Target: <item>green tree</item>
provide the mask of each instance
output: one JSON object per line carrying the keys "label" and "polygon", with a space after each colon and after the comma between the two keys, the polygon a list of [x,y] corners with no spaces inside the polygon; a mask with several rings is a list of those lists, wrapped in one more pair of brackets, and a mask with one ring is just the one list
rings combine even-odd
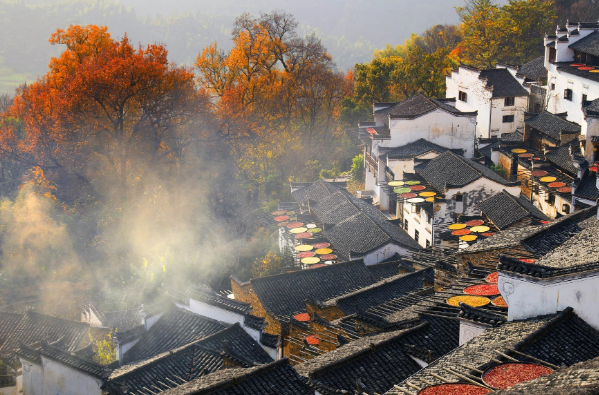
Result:
{"label": "green tree", "polygon": [[[95,352],[95,358],[97,363],[104,365],[106,365],[116,361],[116,348],[115,344],[113,340],[112,334],[106,334],[108,335],[99,338],[94,342],[93,349]],[[91,340],[91,333],[90,338]]]}
{"label": "green tree", "polygon": [[364,175],[364,160],[363,155],[359,154],[352,159],[351,174],[354,181],[362,182]]}
{"label": "green tree", "polygon": [[252,269],[252,275],[254,278],[267,276],[281,273],[283,266],[283,260],[281,256],[274,251],[271,250],[264,256],[255,260]]}

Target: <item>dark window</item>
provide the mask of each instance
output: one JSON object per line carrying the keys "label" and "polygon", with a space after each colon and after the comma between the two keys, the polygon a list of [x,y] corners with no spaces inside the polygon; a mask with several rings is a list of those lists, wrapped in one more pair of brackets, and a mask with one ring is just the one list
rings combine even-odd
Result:
{"label": "dark window", "polygon": [[408,221],[409,220],[405,219],[404,224],[404,230],[408,231]]}
{"label": "dark window", "polygon": [[552,83],[551,86],[551,90],[555,90],[555,83]]}
{"label": "dark window", "polygon": [[462,202],[463,200],[463,195],[461,193],[457,193],[455,198],[456,202]]}
{"label": "dark window", "polygon": [[540,103],[536,103],[535,106],[535,113],[540,113],[541,111],[541,107]]}
{"label": "dark window", "polygon": [[564,213],[565,214],[569,214],[570,212],[570,205],[568,204],[563,204],[562,210]]}
{"label": "dark window", "polygon": [[549,193],[546,195],[546,199],[545,199],[548,204],[553,205],[555,202],[555,195],[553,193]]}
{"label": "dark window", "polygon": [[515,104],[515,98],[513,97],[506,97],[504,101],[504,105],[507,106],[514,106]]}
{"label": "dark window", "polygon": [[503,116],[503,123],[510,123],[514,122],[514,115],[507,115]]}
{"label": "dark window", "polygon": [[415,234],[414,240],[415,239],[418,243],[419,241],[419,233],[416,229]]}
{"label": "dark window", "polygon": [[426,243],[426,248],[430,248],[431,246],[430,242],[427,238]]}
{"label": "dark window", "polygon": [[467,101],[467,93],[462,91],[459,91],[459,100],[465,102]]}
{"label": "dark window", "polygon": [[415,209],[416,214],[419,214],[420,216],[421,210],[421,206],[416,206]]}
{"label": "dark window", "polygon": [[573,96],[572,90],[570,89],[565,89],[564,92],[564,99],[571,101]]}
{"label": "dark window", "polygon": [[588,95],[584,94],[582,96],[582,102],[588,101],[587,100],[587,96]]}

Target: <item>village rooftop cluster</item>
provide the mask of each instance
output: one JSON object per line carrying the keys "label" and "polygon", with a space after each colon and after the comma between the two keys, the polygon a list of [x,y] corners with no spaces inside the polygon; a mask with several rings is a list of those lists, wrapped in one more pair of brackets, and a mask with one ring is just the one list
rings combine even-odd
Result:
{"label": "village rooftop cluster", "polygon": [[[229,293],[217,292],[199,281],[184,289],[169,290],[153,303],[121,311],[110,311],[94,300],[82,306],[80,323],[34,312],[0,312],[0,357],[3,361],[0,388],[1,394],[137,395],[176,394],[319,395],[346,394],[427,395],[450,394],[599,394],[599,215],[596,202],[599,197],[599,22],[562,25],[543,39],[546,55],[522,66],[498,65],[495,69],[481,70],[462,65],[447,75],[447,98],[431,98],[420,94],[398,103],[373,103],[373,119],[359,123],[357,132],[364,148],[365,188],[354,197],[341,179],[290,184],[293,201],[281,203],[272,214],[281,251],[291,251],[295,264],[284,273],[242,281],[232,275]],[[104,365],[94,362],[93,340],[112,333],[116,362]]]}

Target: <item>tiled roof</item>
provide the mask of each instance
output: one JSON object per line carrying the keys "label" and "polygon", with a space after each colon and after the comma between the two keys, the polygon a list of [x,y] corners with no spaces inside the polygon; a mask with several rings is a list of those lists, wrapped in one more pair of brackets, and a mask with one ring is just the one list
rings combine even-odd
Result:
{"label": "tiled roof", "polygon": [[361,254],[368,252],[389,242],[393,242],[408,248],[417,250],[421,249],[418,243],[414,240],[401,228],[389,222],[387,218],[375,206],[355,197],[346,191],[339,190],[321,199],[313,205],[313,211],[320,221],[326,224],[336,226],[325,228],[323,235],[330,241],[338,256],[345,260],[350,259],[350,252]]}
{"label": "tiled roof", "polygon": [[588,218],[596,215],[597,207],[594,206],[589,208],[577,211],[557,219],[546,225],[533,225],[520,228],[515,228],[500,232],[468,247],[459,252],[464,253],[470,253],[501,248],[513,247],[521,245],[531,252],[540,255],[545,255],[554,248],[560,245],[582,229],[579,224]]}
{"label": "tiled roof", "polygon": [[569,48],[589,54],[594,56],[599,57],[599,31],[595,31],[577,41],[569,46]]}
{"label": "tiled roof", "polygon": [[547,70],[544,66],[544,56],[541,56],[519,67],[516,75],[523,77],[529,80],[538,81],[547,78]]}
{"label": "tiled roof", "polygon": [[227,324],[202,316],[190,312],[186,310],[177,308],[173,306],[166,311],[158,320],[125,355],[125,361],[134,361],[146,359],[153,357],[161,353],[174,349],[203,338],[226,328]]}
{"label": "tiled roof", "polygon": [[525,124],[549,136],[554,139],[559,140],[561,139],[561,134],[580,134],[581,130],[580,125],[566,120],[559,116],[546,111],[525,119]]}
{"label": "tiled roof", "polygon": [[594,395],[599,393],[599,358],[595,358],[590,360],[576,364],[566,368],[562,368],[548,375],[539,377],[539,378],[521,383],[507,389],[495,392],[496,395],[561,395],[565,394],[572,395]]}
{"label": "tiled roof", "polygon": [[596,184],[597,178],[596,173],[589,171],[582,179],[575,189],[575,196],[591,200],[595,202],[599,197],[599,191]]}
{"label": "tiled roof", "polygon": [[109,312],[104,312],[104,319],[102,320],[102,324],[107,327],[112,328],[127,330],[137,326],[141,324],[142,320],[139,309],[131,309],[133,310],[128,310]]}
{"label": "tiled roof", "polygon": [[313,183],[309,186],[296,190],[292,194],[293,198],[300,204],[306,201],[311,200],[318,202],[321,200],[334,193],[341,190],[341,189],[331,183],[326,182],[322,180],[320,180]]}
{"label": "tiled roof", "polygon": [[42,341],[53,342],[60,340],[64,348],[68,351],[75,351],[82,342],[89,342],[88,335],[89,325],[79,322],[70,321],[29,311],[28,311],[13,329],[0,349],[0,354],[5,355],[10,354],[16,350],[19,346],[19,341],[27,345]]}
{"label": "tiled roof", "polygon": [[16,328],[23,317],[23,314],[8,313],[4,312],[0,312],[0,348],[10,336]]}
{"label": "tiled roof", "polygon": [[145,325],[140,325],[126,331],[122,331],[118,330],[115,333],[114,340],[120,344],[124,344],[136,339],[142,336],[145,332]]}
{"label": "tiled roof", "polygon": [[396,256],[394,260],[373,265],[366,266],[368,270],[376,281],[380,281],[384,279],[392,277],[399,274],[399,268],[402,262],[399,260],[399,256]]}
{"label": "tiled roof", "polygon": [[586,70],[579,70],[579,66],[570,66],[571,62],[561,62],[559,63],[554,63],[557,67],[557,71],[563,72],[583,78],[590,80],[599,82],[599,73],[591,73]]}
{"label": "tiled roof", "polygon": [[532,217],[543,220],[550,220],[543,213],[528,201],[524,196],[516,197],[504,190],[500,193],[493,196],[479,203],[478,206],[482,213],[490,219],[498,228],[502,230],[519,221],[528,217]]}
{"label": "tiled roof", "polygon": [[[459,381],[458,377],[444,369],[449,369],[461,374],[476,374],[470,369],[463,367],[467,365],[482,370],[493,364],[492,357],[499,360],[504,359],[494,351],[509,353],[508,347],[540,359],[552,358],[567,363],[573,363],[599,355],[599,333],[575,315],[570,307],[562,312],[554,316],[518,321],[508,322],[498,327],[490,328],[478,336],[444,356],[410,377],[396,388],[389,390],[387,394],[403,394],[402,389],[413,390],[404,383],[408,381],[425,388],[427,383],[436,384],[444,382],[435,376],[443,377],[450,382]],[[519,355],[511,355],[516,359],[523,360]],[[575,346],[571,349],[567,349],[568,346]],[[582,337],[586,341],[579,341]],[[564,343],[562,348],[559,343]],[[573,343],[579,343],[576,347]]]}
{"label": "tiled roof", "polygon": [[597,236],[599,233],[599,221],[594,215],[579,224],[580,230],[571,230],[574,234],[538,261],[537,265],[559,268],[577,266],[599,262],[599,243],[597,243]]}
{"label": "tiled roof", "polygon": [[197,379],[176,388],[164,392],[163,395],[242,395],[313,395],[313,391],[307,384],[305,379],[301,378],[285,358],[266,365],[244,369],[224,369]]}
{"label": "tiled roof", "polygon": [[127,393],[135,394],[139,392],[145,392],[143,387],[150,388],[156,386],[162,391],[172,388],[223,368],[224,357],[231,359],[237,364],[243,367],[250,367],[256,364],[263,364],[272,362],[270,356],[263,350],[261,346],[244,331],[239,324],[235,324],[230,327],[193,343],[184,346],[176,350],[161,354],[156,357],[135,365],[125,366],[113,372],[110,378],[112,385],[129,388]]}
{"label": "tiled roof", "polygon": [[516,132],[509,133],[505,133],[501,135],[501,141],[504,142],[523,142],[524,138],[523,133],[519,131],[514,131]]}
{"label": "tiled roof", "polygon": [[191,287],[184,292],[189,298],[206,303],[215,307],[233,312],[242,315],[250,313],[252,309],[251,304],[221,296],[210,290],[200,287]]}
{"label": "tiled roof", "polygon": [[329,300],[323,303],[325,306],[337,306],[343,313],[347,315],[366,310],[374,306],[382,304],[390,301],[415,290],[422,288],[424,280],[426,276],[434,276],[434,270],[429,268],[405,275],[397,275],[361,289]]}
{"label": "tiled roof", "polygon": [[46,342],[42,342],[39,352],[41,356],[53,360],[70,368],[77,370],[93,377],[100,378],[108,377],[110,371],[107,367],[86,359],[78,357],[74,354],[54,346],[50,345]]}
{"label": "tiled roof", "polygon": [[467,185],[483,177],[504,185],[510,184],[506,180],[485,166],[460,156],[448,151],[425,163],[415,166],[415,171],[440,192],[445,192],[446,187],[458,187]]}
{"label": "tiled roof", "polygon": [[292,314],[304,311],[306,307],[305,300],[310,299],[317,301],[324,301],[360,288],[373,284],[375,280],[364,264],[362,260],[354,260],[334,265],[253,279],[250,281],[253,291],[260,300],[266,311],[280,318],[285,318]]}
{"label": "tiled roof", "polygon": [[584,102],[583,105],[583,110],[586,116],[589,117],[599,117],[599,99],[595,99],[595,100],[588,102]]}
{"label": "tiled roof", "polygon": [[436,144],[430,142],[424,139],[420,139],[416,141],[399,147],[388,149],[381,149],[384,153],[378,157],[382,158],[386,157],[392,159],[411,158],[425,154],[429,152],[433,152],[442,153],[448,151],[449,149]]}
{"label": "tiled roof", "polygon": [[428,98],[422,94],[417,94],[409,98],[390,107],[376,111],[376,114],[387,115],[391,118],[412,119],[416,118],[438,109],[443,110],[457,116],[475,116],[477,112],[463,112],[448,104],[440,100]]}
{"label": "tiled roof", "polygon": [[356,340],[301,364],[295,367],[299,374],[309,379],[319,393],[326,395],[345,392],[346,393],[356,393],[356,381],[360,380],[369,391],[366,393],[382,393],[393,387],[394,383],[399,383],[422,368],[404,352],[404,339],[406,335],[422,330],[428,324],[423,323],[410,329],[385,333]]}
{"label": "tiled roof", "polygon": [[488,70],[480,70],[479,79],[486,79],[486,86],[492,89],[492,97],[496,98],[501,97],[529,96],[528,92],[515,78],[507,69],[490,69]]}
{"label": "tiled roof", "polygon": [[572,152],[572,154],[576,154],[580,152],[579,147],[578,140],[575,140],[570,143],[556,148],[547,153],[546,157],[548,161],[554,164],[563,171],[567,173],[572,176],[576,176],[577,170],[574,164],[573,155],[569,154]]}

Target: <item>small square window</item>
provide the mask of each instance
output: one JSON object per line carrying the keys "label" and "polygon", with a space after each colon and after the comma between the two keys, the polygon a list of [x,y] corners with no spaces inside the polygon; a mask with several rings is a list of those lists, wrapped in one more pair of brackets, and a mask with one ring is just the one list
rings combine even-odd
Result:
{"label": "small square window", "polygon": [[463,102],[467,102],[467,93],[462,91],[459,91],[459,100]]}
{"label": "small square window", "polygon": [[504,100],[504,106],[514,106],[515,104],[515,98],[513,97],[506,97]]}
{"label": "small square window", "polygon": [[551,90],[555,90],[555,83],[552,83],[551,86]]}
{"label": "small square window", "polygon": [[514,115],[507,115],[503,116],[503,123],[510,123],[514,122]]}
{"label": "small square window", "polygon": [[572,101],[573,93],[571,89],[565,89],[564,92],[564,99],[571,101]]}

